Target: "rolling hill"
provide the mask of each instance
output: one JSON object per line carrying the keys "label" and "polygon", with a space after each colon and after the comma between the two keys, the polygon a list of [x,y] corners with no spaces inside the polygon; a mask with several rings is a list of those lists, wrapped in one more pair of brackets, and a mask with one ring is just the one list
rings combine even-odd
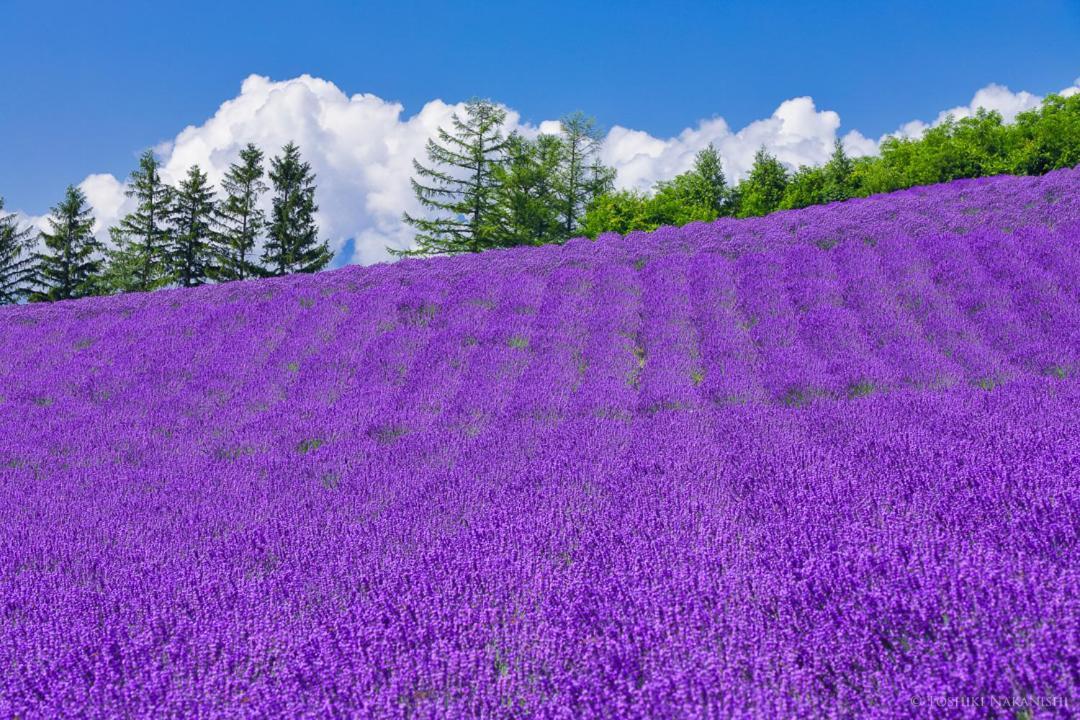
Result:
{"label": "rolling hill", "polygon": [[1050,711],[1079,698],[1080,381],[1080,169],[1036,177],[969,180],[797,211],[550,246],[338,270],[322,274],[0,309],[0,617],[0,716],[20,716],[765,717],[909,717],[915,712],[986,716],[969,698],[1009,698],[1002,714]]}

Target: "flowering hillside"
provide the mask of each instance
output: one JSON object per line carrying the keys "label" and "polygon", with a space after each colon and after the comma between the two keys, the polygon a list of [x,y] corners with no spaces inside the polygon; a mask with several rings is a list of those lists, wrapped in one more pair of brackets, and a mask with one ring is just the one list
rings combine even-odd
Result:
{"label": "flowering hillside", "polygon": [[0,310],[0,717],[697,717],[1065,717],[1080,699],[1080,170],[1040,177],[979,179],[768,216],[551,246],[199,288]]}

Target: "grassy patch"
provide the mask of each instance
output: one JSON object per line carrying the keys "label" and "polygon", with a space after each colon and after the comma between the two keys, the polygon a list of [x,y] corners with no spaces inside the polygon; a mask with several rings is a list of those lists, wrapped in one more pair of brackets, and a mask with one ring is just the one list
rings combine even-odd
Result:
{"label": "grassy patch", "polygon": [[835,247],[839,243],[838,239],[834,238],[823,238],[816,241],[815,240],[815,244],[819,249],[827,251]]}
{"label": "grassy patch", "polygon": [[324,439],[317,437],[303,440],[297,447],[297,451],[302,454],[306,454],[315,450],[316,450],[324,444]]}
{"label": "grassy patch", "polygon": [[1067,378],[1070,374],[1068,369],[1063,365],[1054,365],[1046,369],[1046,374],[1059,380]]}
{"label": "grassy patch", "polygon": [[863,397],[872,394],[875,390],[874,385],[870,382],[865,380],[848,386],[847,393],[848,398],[853,399]]}
{"label": "grassy patch", "polygon": [[241,457],[254,454],[254,448],[247,445],[242,446],[228,447],[223,446],[216,448],[213,453],[213,457],[217,460],[224,461],[233,461]]}
{"label": "grassy patch", "polygon": [[322,475],[320,479],[320,483],[326,490],[336,490],[340,483],[340,474],[333,472],[327,472]]}
{"label": "grassy patch", "polygon": [[299,363],[295,361],[288,363],[286,367],[289,372],[295,373],[299,371]]}
{"label": "grassy patch", "polygon": [[529,339],[521,336],[515,336],[510,339],[509,343],[510,347],[518,349],[525,349],[529,347]]}
{"label": "grassy patch", "polygon": [[369,436],[381,444],[391,444],[397,439],[408,433],[408,428],[403,425],[397,424],[387,425],[374,428],[369,432]]}
{"label": "grassy patch", "polygon": [[809,387],[789,387],[784,393],[781,398],[782,404],[788,407],[800,407],[806,405],[816,399],[827,395],[828,393],[820,389]]}
{"label": "grassy patch", "polygon": [[705,377],[704,370],[700,369],[694,369],[691,374],[691,379],[694,386],[699,386],[703,381]]}
{"label": "grassy patch", "polygon": [[426,302],[420,303],[403,303],[398,305],[398,313],[401,323],[408,326],[417,327],[428,327],[440,309],[434,303]]}
{"label": "grassy patch", "polygon": [[632,348],[632,353],[636,361],[636,366],[630,372],[627,377],[627,384],[632,388],[637,390],[640,386],[641,378],[646,362],[646,351],[643,345],[636,339]]}

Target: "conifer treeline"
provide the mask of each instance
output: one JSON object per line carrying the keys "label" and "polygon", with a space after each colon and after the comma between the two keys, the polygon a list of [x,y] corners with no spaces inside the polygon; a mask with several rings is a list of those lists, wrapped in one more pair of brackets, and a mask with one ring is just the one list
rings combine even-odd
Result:
{"label": "conifer treeline", "polygon": [[[315,217],[315,176],[296,145],[289,142],[265,169],[263,152],[253,144],[247,145],[225,175],[220,195],[196,164],[174,188],[162,180],[160,163],[151,150],[144,153],[129,180],[127,194],[136,202],[135,208],[110,229],[111,247],[105,247],[95,235],[92,210],[83,191],[69,185],[62,200],[50,210],[48,230],[38,233],[18,226],[13,215],[4,213],[0,198],[0,303],[51,301],[122,292],[147,291],[170,286],[190,287],[208,283],[322,270],[333,257],[325,241],[319,242]],[[271,190],[271,217],[260,210],[260,196]]]}
{"label": "conifer treeline", "polygon": [[503,134],[506,112],[492,101],[475,99],[466,103],[464,117],[453,113],[450,129],[441,128],[426,146],[427,164],[414,160],[413,190],[427,217],[404,213],[404,221],[417,230],[413,249],[390,251],[398,255],[424,255],[475,252],[491,248],[542,244],[564,241],[578,233],[587,208],[599,197],[612,190],[615,172],[599,161],[602,136],[592,119],[579,112],[562,118],[559,135],[542,134],[533,141],[515,133]]}

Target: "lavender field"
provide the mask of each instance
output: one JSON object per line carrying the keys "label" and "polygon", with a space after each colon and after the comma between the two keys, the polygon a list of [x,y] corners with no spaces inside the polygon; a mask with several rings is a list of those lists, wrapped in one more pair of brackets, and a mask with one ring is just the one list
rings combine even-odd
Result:
{"label": "lavender field", "polygon": [[1070,717],[1080,700],[1080,170],[973,180],[791,212],[549,246],[208,287],[0,309],[0,716],[7,717],[1005,717]]}

